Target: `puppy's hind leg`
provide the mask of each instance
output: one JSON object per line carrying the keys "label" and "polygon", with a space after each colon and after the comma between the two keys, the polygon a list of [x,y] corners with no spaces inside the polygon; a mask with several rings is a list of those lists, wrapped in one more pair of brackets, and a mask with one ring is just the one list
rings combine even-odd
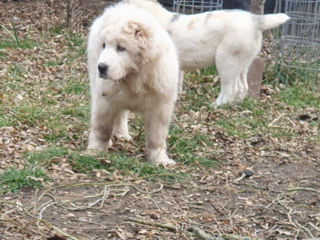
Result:
{"label": "puppy's hind leg", "polygon": [[167,103],[164,105],[160,105],[156,106],[143,114],[145,124],[146,134],[146,151],[148,160],[153,163],[157,165],[161,165],[166,166],[175,164],[175,162],[167,156],[166,149],[166,140],[168,133],[171,117],[173,112],[174,104],[172,103]]}
{"label": "puppy's hind leg", "polygon": [[129,133],[128,126],[128,117],[129,111],[125,110],[118,113],[114,120],[113,135],[117,137],[117,138],[124,139],[131,142],[132,138]]}
{"label": "puppy's hind leg", "polygon": [[237,91],[235,94],[234,102],[235,101],[242,101],[245,97],[246,96],[248,91],[247,76],[246,72],[240,74],[240,78],[235,78],[237,79],[235,83]]}
{"label": "puppy's hind leg", "polygon": [[248,69],[247,67],[243,73],[242,72],[240,76],[241,84],[242,88],[240,90],[238,95],[238,99],[239,101],[243,100],[246,96],[248,92],[248,88],[247,75]]}
{"label": "puppy's hind leg", "polygon": [[219,73],[220,78],[221,82],[221,90],[217,99],[212,105],[218,106],[235,101],[240,88],[242,88],[241,80],[240,77],[241,71],[239,68],[239,60],[227,52],[222,49],[218,49],[216,57],[216,66]]}

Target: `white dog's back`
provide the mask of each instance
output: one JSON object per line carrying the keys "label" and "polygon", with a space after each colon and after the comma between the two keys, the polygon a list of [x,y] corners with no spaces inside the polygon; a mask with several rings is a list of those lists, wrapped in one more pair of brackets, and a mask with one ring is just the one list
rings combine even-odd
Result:
{"label": "white dog's back", "polygon": [[285,14],[279,14],[257,15],[241,10],[221,10],[189,15],[174,13],[168,11],[155,1],[145,0],[124,0],[149,11],[167,29],[176,45],[182,70],[194,70],[204,68],[216,64],[221,80],[221,92],[214,105],[219,105],[236,100],[242,100],[245,96],[248,90],[247,79],[247,72],[252,62],[259,52],[261,48],[262,40],[262,31],[277,27],[286,22],[290,18]]}
{"label": "white dog's back", "polygon": [[[261,48],[262,31],[279,26],[288,20],[288,16],[284,14],[254,15],[248,12],[239,10],[221,10],[212,12],[190,15],[179,15],[178,19],[169,24],[168,29],[174,41],[177,45],[178,54],[181,62],[181,68],[184,70],[192,70],[199,69],[210,66],[215,63],[216,50],[220,45],[224,45],[231,50],[236,52],[236,49],[241,49],[238,53],[243,53],[247,52],[256,56]],[[249,56],[242,56],[245,58],[252,58]],[[247,51],[243,48],[249,48]]]}

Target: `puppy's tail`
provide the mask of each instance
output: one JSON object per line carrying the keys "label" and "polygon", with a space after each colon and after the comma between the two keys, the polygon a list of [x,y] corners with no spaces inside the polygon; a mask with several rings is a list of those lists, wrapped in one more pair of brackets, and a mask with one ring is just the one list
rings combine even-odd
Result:
{"label": "puppy's tail", "polygon": [[287,22],[290,18],[289,16],[283,13],[279,13],[275,14],[257,15],[254,16],[257,18],[256,20],[259,30],[263,31],[274,28],[278,27],[283,24]]}

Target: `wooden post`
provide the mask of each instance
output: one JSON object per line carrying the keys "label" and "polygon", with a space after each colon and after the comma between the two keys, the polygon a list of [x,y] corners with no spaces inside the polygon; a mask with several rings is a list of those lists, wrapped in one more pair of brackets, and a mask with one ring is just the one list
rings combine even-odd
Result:
{"label": "wooden post", "polygon": [[[251,65],[248,72],[247,78],[249,90],[248,91],[248,95],[252,97],[253,98],[259,98],[260,93],[261,89],[263,75],[265,63],[263,58],[257,57],[256,58]],[[251,0],[250,11],[251,12],[255,14],[263,14],[264,12],[264,6],[265,0]]]}
{"label": "wooden post", "polygon": [[265,0],[251,0],[250,8],[250,12],[254,13],[255,14],[263,14],[264,12],[264,8]]}

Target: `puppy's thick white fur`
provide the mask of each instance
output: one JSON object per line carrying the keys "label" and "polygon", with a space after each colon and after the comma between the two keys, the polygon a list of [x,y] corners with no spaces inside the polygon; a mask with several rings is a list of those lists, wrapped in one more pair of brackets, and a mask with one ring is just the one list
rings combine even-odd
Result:
{"label": "puppy's thick white fur", "polygon": [[91,128],[89,139],[88,149],[99,150],[104,150],[108,147],[111,135],[114,134],[119,137],[130,139],[127,123],[128,110],[142,114],[145,125],[146,135],[146,152],[148,160],[158,165],[174,164],[173,160],[169,159],[166,152],[166,140],[170,122],[178,92],[179,69],[177,53],[173,42],[168,34],[158,22],[148,12],[126,3],[120,3],[112,7],[107,8],[101,16],[96,19],[90,29],[87,48],[88,56],[88,65],[91,93]]}
{"label": "puppy's thick white fur", "polygon": [[277,27],[286,22],[290,18],[285,14],[281,14],[255,15],[245,11],[237,10],[222,10],[190,15],[186,15],[174,13],[168,11],[155,1],[149,0],[124,0],[148,11],[167,29],[176,45],[180,62],[180,66],[182,70],[192,70],[204,68],[212,65],[215,63],[220,76],[221,84],[221,91],[214,104],[219,105],[230,102],[242,100],[246,95],[248,90],[247,77],[248,68],[261,49],[262,37],[262,31]]}

